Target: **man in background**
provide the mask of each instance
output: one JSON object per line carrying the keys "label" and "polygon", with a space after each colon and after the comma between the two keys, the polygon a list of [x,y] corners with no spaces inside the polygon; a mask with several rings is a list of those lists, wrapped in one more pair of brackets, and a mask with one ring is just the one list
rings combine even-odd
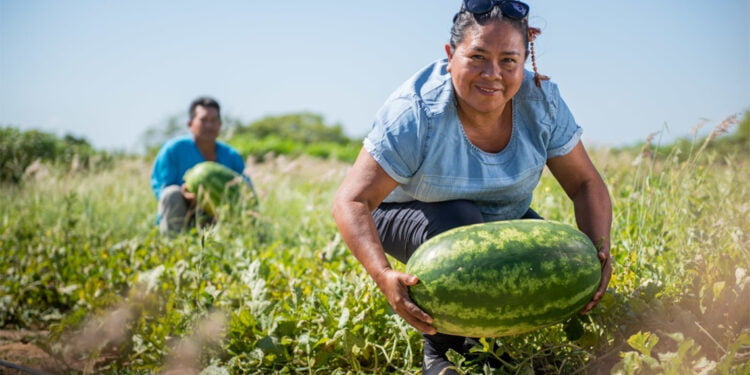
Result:
{"label": "man in background", "polygon": [[155,195],[158,201],[158,221],[161,234],[173,234],[184,230],[195,217],[195,194],[187,191],[183,177],[186,171],[199,163],[206,161],[213,161],[221,164],[244,176],[247,183],[251,180],[243,174],[245,167],[244,161],[238,152],[230,146],[217,140],[221,127],[220,106],[217,101],[209,97],[199,97],[190,104],[189,111],[189,120],[187,124],[191,134],[174,138],[166,142],[161,148],[156,157],[153,167],[151,178],[151,184]]}

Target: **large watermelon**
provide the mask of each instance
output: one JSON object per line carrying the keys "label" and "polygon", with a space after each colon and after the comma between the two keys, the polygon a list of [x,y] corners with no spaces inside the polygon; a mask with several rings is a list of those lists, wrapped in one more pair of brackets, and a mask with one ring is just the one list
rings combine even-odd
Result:
{"label": "large watermelon", "polygon": [[187,190],[197,195],[197,201],[206,213],[214,215],[217,207],[221,202],[233,202],[239,197],[241,187],[243,184],[242,176],[225,166],[215,162],[207,161],[195,165],[184,174],[183,178],[185,182]]}
{"label": "large watermelon", "polygon": [[417,276],[420,281],[409,289],[410,296],[416,304],[433,317],[433,326],[441,333],[473,337],[496,337],[523,333],[560,322],[581,310],[591,299],[600,282],[601,267],[596,250],[587,236],[569,225],[545,220],[511,220],[460,227],[443,233],[427,241],[417,249],[407,263],[406,272]]}

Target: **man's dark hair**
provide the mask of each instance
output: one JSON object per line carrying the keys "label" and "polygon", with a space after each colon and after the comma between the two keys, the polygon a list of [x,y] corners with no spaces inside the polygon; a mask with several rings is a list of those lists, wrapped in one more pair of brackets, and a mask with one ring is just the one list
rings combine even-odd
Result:
{"label": "man's dark hair", "polygon": [[189,118],[191,122],[195,115],[195,107],[201,106],[207,108],[215,108],[220,116],[220,105],[216,100],[208,96],[205,96],[194,99],[189,108]]}

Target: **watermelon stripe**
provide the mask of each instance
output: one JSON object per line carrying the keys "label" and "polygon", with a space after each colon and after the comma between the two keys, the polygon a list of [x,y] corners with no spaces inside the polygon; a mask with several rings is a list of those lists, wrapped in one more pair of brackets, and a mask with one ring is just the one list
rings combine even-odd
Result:
{"label": "watermelon stripe", "polygon": [[593,245],[584,234],[569,226],[556,222],[537,220],[520,220],[480,224],[455,229],[434,237],[419,248],[408,262],[406,272],[417,275],[421,283],[409,288],[412,299],[434,318],[434,326],[441,332],[469,336],[499,336],[524,332],[556,323],[579,311],[589,300],[598,287],[601,269]]}
{"label": "watermelon stripe", "polygon": [[[491,315],[499,315],[506,319],[512,319],[536,316],[540,318],[550,315],[556,315],[559,311],[576,310],[570,306],[576,306],[582,303],[588,302],[598,286],[592,283],[592,286],[564,300],[547,300],[535,301],[538,303],[529,303],[523,300],[505,303],[500,305],[496,304],[470,305],[472,311],[465,311],[458,319],[468,319],[481,318]],[[431,310],[446,312],[453,311],[460,311],[467,308],[467,304],[446,298],[447,299],[435,299],[429,303],[425,303],[424,307]]]}

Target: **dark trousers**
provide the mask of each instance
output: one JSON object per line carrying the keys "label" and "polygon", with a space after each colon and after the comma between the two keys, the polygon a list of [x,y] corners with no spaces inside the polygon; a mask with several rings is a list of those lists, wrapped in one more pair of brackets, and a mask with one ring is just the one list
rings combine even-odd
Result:
{"label": "dark trousers", "polygon": [[[403,203],[382,203],[372,214],[380,238],[386,252],[405,264],[417,248],[428,239],[443,232],[458,227],[485,222],[478,207],[470,201],[464,200],[449,201],[430,203],[415,201]],[[541,219],[543,218],[530,208],[521,219]]]}
{"label": "dark trousers", "polygon": [[[418,247],[428,239],[447,230],[462,226],[485,222],[476,204],[466,200],[457,200],[434,203],[426,203],[417,201],[402,203],[382,203],[372,214],[382,243],[386,252],[405,264]],[[443,356],[450,348],[460,353],[465,353],[470,347],[465,337],[442,334],[438,333],[434,335],[423,334],[425,341],[425,356],[430,350],[434,354]],[[543,219],[530,208],[521,219]]]}

